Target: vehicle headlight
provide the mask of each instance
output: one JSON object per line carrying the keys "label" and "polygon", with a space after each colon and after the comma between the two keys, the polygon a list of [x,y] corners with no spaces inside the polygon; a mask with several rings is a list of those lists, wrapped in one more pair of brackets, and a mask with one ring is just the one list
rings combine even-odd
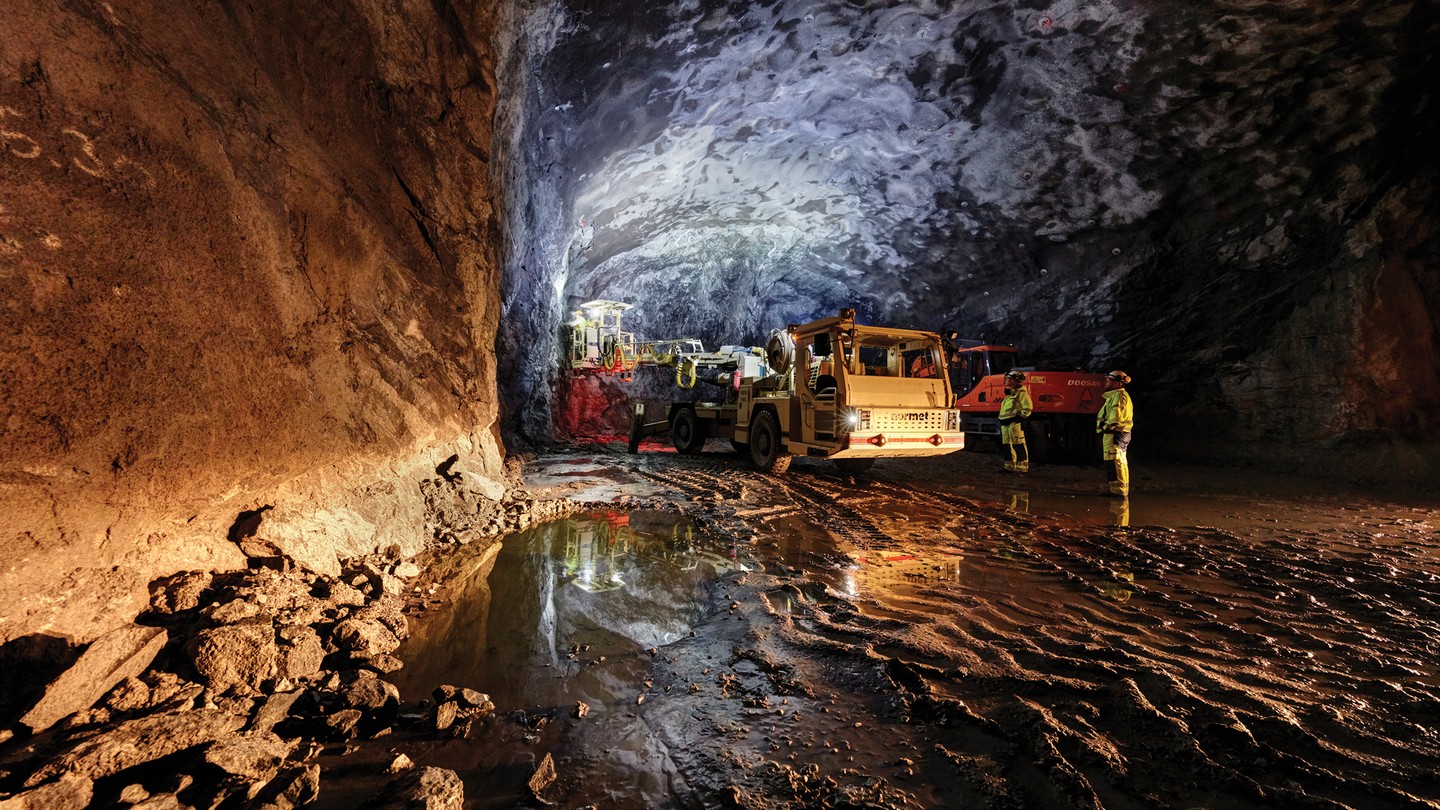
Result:
{"label": "vehicle headlight", "polygon": [[868,411],[857,409],[848,409],[842,414],[843,424],[846,430],[853,431],[868,429],[870,421]]}

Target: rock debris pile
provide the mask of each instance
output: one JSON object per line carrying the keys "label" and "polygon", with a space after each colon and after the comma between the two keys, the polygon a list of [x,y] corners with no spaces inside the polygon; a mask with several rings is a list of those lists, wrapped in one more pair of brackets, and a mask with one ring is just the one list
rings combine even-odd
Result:
{"label": "rock debris pile", "polygon": [[[421,569],[392,548],[385,553],[348,560],[338,577],[316,574],[283,557],[252,558],[249,570],[227,573],[188,571],[152,583],[150,608],[135,625],[127,625],[94,642],[21,718],[16,729],[0,732],[0,808],[115,806],[135,808],[296,807],[316,801],[321,787],[321,756],[345,752],[353,741],[385,737],[402,728],[418,734],[468,738],[495,707],[486,694],[441,684],[430,699],[406,706],[389,676],[404,666],[395,653],[410,632],[406,613],[426,609],[436,589],[421,582]],[[464,786],[452,771],[419,766],[401,755],[387,769],[396,778],[366,803],[371,807],[461,807]],[[575,510],[574,503],[536,499],[520,494],[495,503],[474,534],[493,538]]]}

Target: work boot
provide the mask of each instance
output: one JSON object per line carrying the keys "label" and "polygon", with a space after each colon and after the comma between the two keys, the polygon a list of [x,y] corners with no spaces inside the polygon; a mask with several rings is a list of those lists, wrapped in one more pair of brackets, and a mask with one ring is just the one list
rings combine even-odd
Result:
{"label": "work boot", "polygon": [[1003,471],[1008,472],[1015,472],[1015,466],[1014,462],[1006,460],[1003,464]]}
{"label": "work boot", "polygon": [[1028,461],[1024,462],[1018,462],[1015,467],[1014,471],[1021,474],[1027,474],[1030,470]]}

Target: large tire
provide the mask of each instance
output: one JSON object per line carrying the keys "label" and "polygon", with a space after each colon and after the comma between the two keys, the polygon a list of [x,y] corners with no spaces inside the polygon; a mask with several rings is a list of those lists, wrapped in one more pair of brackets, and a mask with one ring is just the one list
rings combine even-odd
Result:
{"label": "large tire", "polygon": [[793,457],[786,451],[777,419],[773,412],[767,410],[758,414],[751,425],[749,449],[752,462],[759,471],[777,475],[785,473],[788,469]]}
{"label": "large tire", "polygon": [[691,408],[683,408],[676,411],[671,418],[671,433],[673,442],[678,452],[686,454],[692,454],[700,452],[706,440],[706,426]]}
{"label": "large tire", "polygon": [[841,473],[851,475],[864,473],[873,467],[876,459],[872,458],[846,458],[835,460],[835,464]]}

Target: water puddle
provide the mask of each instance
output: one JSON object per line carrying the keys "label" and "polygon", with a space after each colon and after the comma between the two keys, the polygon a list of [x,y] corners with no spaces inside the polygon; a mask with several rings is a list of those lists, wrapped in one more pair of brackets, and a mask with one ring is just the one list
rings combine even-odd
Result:
{"label": "water puddle", "polygon": [[1214,528],[1245,531],[1315,531],[1367,519],[1380,523],[1392,522],[1395,515],[1422,521],[1434,510],[1437,501],[1410,493],[1372,492],[1363,496],[1336,483],[1292,478],[1250,470],[1132,464],[1132,496],[1124,501],[1099,495],[1103,474],[1093,466],[1037,464],[1027,477],[1001,473],[995,456],[960,454],[944,458],[931,469],[909,461],[892,460],[883,468],[877,466],[876,477],[904,482],[926,481],[926,488],[975,500],[997,503],[1014,512],[1064,520],[1075,525],[1122,527]]}
{"label": "water puddle", "polygon": [[445,569],[437,604],[410,616],[411,634],[397,653],[406,665],[388,678],[400,688],[404,706],[414,706],[442,683],[489,694],[497,711],[468,737],[454,738],[425,728],[424,721],[405,733],[352,746],[338,762],[326,766],[320,809],[354,807],[386,782],[385,766],[400,752],[416,762],[456,770],[465,784],[466,808],[508,808],[532,803],[527,782],[547,752],[561,765],[561,779],[601,806],[647,807],[671,804],[676,790],[666,754],[638,713],[651,681],[656,657],[677,640],[690,640],[693,628],[713,612],[714,593],[727,573],[749,570],[736,543],[716,541],[676,514],[656,511],[592,512],[535,527],[475,555],[449,548],[435,564]]}
{"label": "water puddle", "polygon": [[394,679],[405,700],[422,699],[441,682],[472,688],[489,694],[499,710],[550,711],[584,701],[595,708],[634,699],[636,682],[648,662],[648,651],[684,638],[703,615],[717,576],[747,567],[736,545],[711,542],[687,521],[671,512],[594,512],[540,526],[505,539],[488,564],[481,563],[464,582],[452,582],[445,609],[413,616],[411,635],[398,654],[407,665]]}

